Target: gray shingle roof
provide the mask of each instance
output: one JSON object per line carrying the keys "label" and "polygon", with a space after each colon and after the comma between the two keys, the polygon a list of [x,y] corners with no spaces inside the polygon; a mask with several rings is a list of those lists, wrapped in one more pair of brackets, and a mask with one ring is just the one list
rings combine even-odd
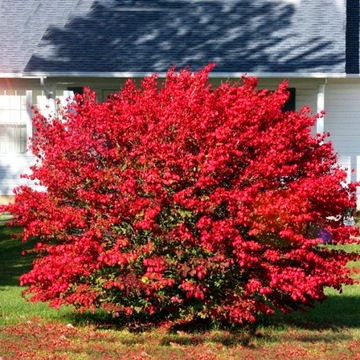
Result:
{"label": "gray shingle roof", "polygon": [[174,65],[180,68],[188,65],[195,71],[210,62],[217,63],[216,72],[244,72],[345,73],[345,10],[341,6],[342,1],[326,0],[304,0],[300,1],[280,0],[138,0],[42,0],[1,0],[0,5],[0,73],[109,72],[162,72]]}

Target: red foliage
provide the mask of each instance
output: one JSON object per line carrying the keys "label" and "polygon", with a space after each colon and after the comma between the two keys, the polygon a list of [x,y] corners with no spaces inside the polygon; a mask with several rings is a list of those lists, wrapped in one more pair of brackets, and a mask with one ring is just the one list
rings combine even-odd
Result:
{"label": "red foliage", "polygon": [[31,271],[21,277],[21,284],[28,285],[33,301],[50,301],[51,305],[72,304],[81,309],[103,308],[116,314],[150,313],[169,317],[175,321],[187,321],[198,317],[229,322],[255,321],[259,313],[272,314],[275,308],[288,311],[313,305],[315,301],[325,299],[324,288],[330,286],[340,290],[343,284],[352,284],[351,272],[345,265],[357,255],[320,245],[320,230],[330,233],[334,244],[350,243],[353,229],[333,219],[355,205],[354,184],[344,186],[346,175],[337,165],[331,143],[322,135],[311,136],[311,127],[316,120],[306,108],[298,112],[283,112],[282,108],[288,96],[286,83],[281,83],[276,91],[257,90],[255,78],[244,78],[238,83],[225,83],[214,90],[207,82],[210,65],[198,73],[170,70],[161,87],[156,76],[145,78],[138,89],[132,80],[104,103],[97,103],[93,92],[88,90],[57,117],[48,119],[37,113],[34,119],[36,132],[31,149],[38,159],[30,178],[43,186],[42,191],[20,186],[16,191],[16,201],[7,208],[24,228],[24,240],[34,236],[40,238],[35,250],[38,255]]}

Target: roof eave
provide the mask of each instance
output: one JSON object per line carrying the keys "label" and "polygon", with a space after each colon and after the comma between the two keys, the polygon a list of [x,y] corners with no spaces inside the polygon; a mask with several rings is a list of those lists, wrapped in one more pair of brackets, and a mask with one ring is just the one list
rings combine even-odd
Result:
{"label": "roof eave", "polygon": [[[11,78],[32,79],[61,77],[82,78],[142,78],[156,73],[158,77],[163,78],[166,76],[166,72],[147,71],[135,72],[128,71],[130,72],[39,72],[17,73],[0,73],[0,78]],[[245,75],[249,77],[264,78],[300,78],[298,79],[311,78],[359,78],[360,74],[332,73],[318,72],[312,73],[298,72],[300,73],[291,72],[218,72],[214,71],[209,74],[209,78],[240,78]]]}

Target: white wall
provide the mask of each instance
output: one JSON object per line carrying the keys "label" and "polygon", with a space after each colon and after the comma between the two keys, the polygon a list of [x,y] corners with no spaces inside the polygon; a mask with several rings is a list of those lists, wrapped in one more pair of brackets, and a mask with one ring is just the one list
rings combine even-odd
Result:
{"label": "white wall", "polygon": [[20,178],[20,174],[29,173],[29,168],[34,161],[33,157],[29,154],[18,154],[13,153],[9,154],[0,156],[0,196],[13,195],[13,191],[14,187],[21,185],[30,184],[29,180],[23,179]]}
{"label": "white wall", "polygon": [[335,150],[338,154],[339,162],[347,169],[349,180],[355,181],[360,180],[360,84],[352,83],[330,83],[326,85],[325,96],[325,108],[326,112],[325,121],[325,131],[330,132],[330,139],[332,142]]}
{"label": "white wall", "polygon": [[[18,86],[9,86],[10,82],[7,82],[7,88],[0,83],[0,123],[5,124],[21,124],[26,126],[26,134],[25,141],[31,137],[33,128],[32,121],[32,115],[31,105],[35,105],[45,113],[51,110],[47,106],[52,104],[41,89],[27,90],[30,88],[15,84]],[[13,189],[19,185],[30,184],[32,183],[28,180],[20,177],[21,174],[29,173],[31,164],[36,160],[28,150],[26,143],[21,143],[21,146],[10,146],[8,136],[0,137],[0,139],[3,143],[0,147],[0,196],[6,196],[13,195]]]}
{"label": "white wall", "polygon": [[[339,161],[349,168],[349,175],[354,168],[353,180],[360,180],[360,81],[353,80],[350,84],[350,80],[333,80],[328,82],[325,89],[325,107],[326,113],[324,130],[330,132],[335,149],[339,154]],[[30,154],[27,154],[0,154],[0,195],[11,195],[13,187],[24,182],[18,176],[26,171],[33,160]],[[49,79],[47,85],[49,89],[53,90],[56,96],[62,95],[67,86],[77,86],[88,85],[97,91],[99,100],[103,100],[103,96],[108,90],[117,91],[124,83],[124,79],[74,79],[70,83],[61,79]],[[313,116],[317,111],[317,94],[319,85],[324,83],[324,79],[289,79],[289,87],[296,87],[296,106],[298,110],[304,106],[310,106]],[[44,110],[49,103],[38,80],[15,80],[9,86],[9,81],[5,83],[0,80],[0,93],[18,90],[22,94],[26,94],[27,88],[32,90],[31,97],[33,105],[37,105]],[[278,77],[271,79],[259,79],[259,88],[275,89],[283,79]],[[213,84],[219,84],[221,80],[212,79]],[[22,114],[26,112],[23,107]]]}

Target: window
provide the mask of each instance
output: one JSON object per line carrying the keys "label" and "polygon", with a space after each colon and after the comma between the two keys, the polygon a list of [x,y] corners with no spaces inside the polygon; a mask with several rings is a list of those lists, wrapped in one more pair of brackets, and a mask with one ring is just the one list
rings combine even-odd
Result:
{"label": "window", "polygon": [[31,118],[32,114],[28,104],[31,103],[31,92],[23,91],[18,91],[5,91],[0,94],[0,154],[17,153],[25,153],[27,150],[27,142],[32,132]]}
{"label": "window", "polygon": [[81,95],[85,92],[84,91],[83,87],[68,87],[68,91],[73,92],[74,96],[75,94],[79,94]]}
{"label": "window", "polygon": [[294,111],[296,108],[296,89],[294,88],[289,88],[286,90],[288,90],[290,94],[289,93],[289,98],[286,103],[285,103],[283,107],[283,111]]}
{"label": "window", "polygon": [[12,124],[10,123],[6,124],[0,123],[0,153],[25,153],[27,145],[27,125],[22,123]]}

